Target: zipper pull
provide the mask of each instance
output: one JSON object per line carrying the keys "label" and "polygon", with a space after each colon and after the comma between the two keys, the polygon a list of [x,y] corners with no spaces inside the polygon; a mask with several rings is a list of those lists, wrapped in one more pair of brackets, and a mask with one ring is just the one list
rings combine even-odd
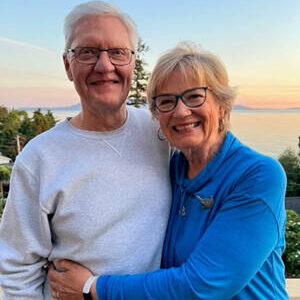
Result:
{"label": "zipper pull", "polygon": [[183,218],[186,214],[186,211],[185,206],[183,206],[181,211],[181,215]]}
{"label": "zipper pull", "polygon": [[185,192],[180,186],[180,200],[179,204],[178,215],[183,217],[183,215],[184,217],[186,213],[185,204]]}

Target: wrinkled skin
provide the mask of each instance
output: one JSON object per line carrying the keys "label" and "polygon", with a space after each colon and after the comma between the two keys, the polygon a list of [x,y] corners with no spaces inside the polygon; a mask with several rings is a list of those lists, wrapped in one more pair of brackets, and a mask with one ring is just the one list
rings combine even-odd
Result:
{"label": "wrinkled skin", "polygon": [[[84,284],[89,277],[93,275],[88,269],[76,263],[69,260],[62,260],[55,263],[55,268],[53,263],[49,264],[48,277],[48,284],[50,288],[52,298],[57,299],[57,291],[59,294],[58,300],[82,300],[82,291]],[[62,271],[58,271],[55,269],[64,270]]]}

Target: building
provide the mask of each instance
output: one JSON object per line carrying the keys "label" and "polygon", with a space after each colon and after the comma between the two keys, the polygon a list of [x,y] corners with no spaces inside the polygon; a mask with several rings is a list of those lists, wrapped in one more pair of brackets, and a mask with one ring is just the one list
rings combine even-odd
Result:
{"label": "building", "polygon": [[2,155],[0,152],[0,165],[9,165],[11,163],[11,159],[7,157],[3,156]]}
{"label": "building", "polygon": [[299,215],[300,215],[300,197],[286,197],[285,200],[285,205],[286,209],[291,210],[293,210],[295,212]]}

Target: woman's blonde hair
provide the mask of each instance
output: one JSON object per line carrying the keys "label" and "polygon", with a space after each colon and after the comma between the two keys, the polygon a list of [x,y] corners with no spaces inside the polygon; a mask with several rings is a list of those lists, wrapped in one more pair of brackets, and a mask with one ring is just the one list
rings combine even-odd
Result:
{"label": "woman's blonde hair", "polygon": [[156,111],[152,99],[167,82],[169,77],[175,72],[179,72],[182,76],[182,80],[185,82],[197,82],[202,87],[208,87],[214,95],[214,100],[224,109],[224,118],[221,131],[225,132],[229,129],[230,114],[235,96],[235,89],[229,86],[227,74],[225,68],[219,59],[214,55],[208,52],[201,50],[195,45],[192,43],[186,42],[182,42],[159,58],[156,65],[153,70],[148,83],[147,96],[149,107],[154,117],[156,116]]}

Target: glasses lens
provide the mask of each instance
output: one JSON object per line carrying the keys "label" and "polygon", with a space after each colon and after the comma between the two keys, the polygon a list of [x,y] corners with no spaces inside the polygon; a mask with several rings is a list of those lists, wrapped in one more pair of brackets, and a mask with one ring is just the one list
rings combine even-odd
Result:
{"label": "glasses lens", "polygon": [[79,48],[75,49],[75,56],[78,62],[87,63],[94,63],[97,61],[98,57],[98,49],[94,48]]}
{"label": "glasses lens", "polygon": [[109,49],[108,52],[109,57],[112,64],[120,65],[125,64],[129,64],[131,60],[131,58],[132,54],[131,51],[132,50],[119,48],[120,49]]}
{"label": "glasses lens", "polygon": [[182,95],[182,97],[185,103],[188,107],[196,107],[201,105],[204,103],[206,96],[206,89],[200,88],[196,88],[198,89],[195,89],[188,91]]}
{"label": "glasses lens", "polygon": [[163,112],[167,112],[170,111],[175,108],[176,104],[176,97],[171,95],[161,95],[163,96],[158,96],[155,100],[156,105],[159,110]]}

